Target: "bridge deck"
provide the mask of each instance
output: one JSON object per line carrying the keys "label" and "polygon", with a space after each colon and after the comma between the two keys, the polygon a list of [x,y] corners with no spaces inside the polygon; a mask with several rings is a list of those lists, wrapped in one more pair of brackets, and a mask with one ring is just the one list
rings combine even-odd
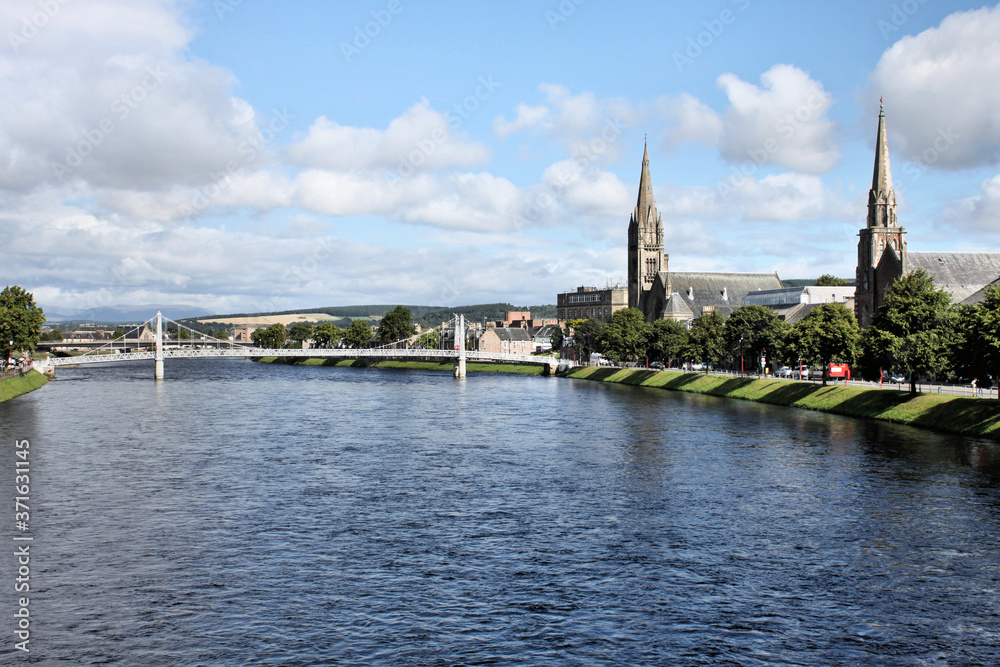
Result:
{"label": "bridge deck", "polygon": [[[219,349],[164,349],[163,358],[238,358],[261,357],[364,359],[383,359],[430,358],[444,361],[457,359],[460,351],[454,350],[361,348],[357,349],[281,349],[235,347]],[[145,360],[155,360],[155,351],[129,352],[116,352],[107,354],[52,358],[46,361],[53,366],[65,366]],[[530,355],[466,351],[466,361],[473,362],[504,363],[555,366],[559,361],[552,357],[539,357]]]}

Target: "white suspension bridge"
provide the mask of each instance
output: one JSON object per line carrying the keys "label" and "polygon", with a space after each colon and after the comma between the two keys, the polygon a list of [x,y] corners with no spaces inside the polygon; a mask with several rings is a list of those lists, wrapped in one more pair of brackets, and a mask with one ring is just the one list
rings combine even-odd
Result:
{"label": "white suspension bridge", "polygon": [[[425,360],[454,361],[454,377],[466,377],[467,362],[494,363],[547,366],[549,374],[554,374],[558,363],[557,358],[522,354],[487,352],[465,349],[466,330],[464,316],[460,315],[434,329],[439,335],[445,330],[453,330],[454,349],[441,349],[415,346],[413,337],[371,348],[267,348],[243,345],[209,336],[164,317],[159,313],[140,325],[138,330],[155,323],[155,336],[152,349],[130,351],[117,351],[115,346],[122,344],[124,336],[82,355],[70,357],[51,357],[34,363],[37,369],[52,375],[56,367],[154,360],[154,378],[164,379],[164,360],[175,358],[257,358],[261,357],[392,360]],[[164,321],[195,335],[188,346],[165,347],[164,342]],[[416,342],[435,339],[424,333]]]}

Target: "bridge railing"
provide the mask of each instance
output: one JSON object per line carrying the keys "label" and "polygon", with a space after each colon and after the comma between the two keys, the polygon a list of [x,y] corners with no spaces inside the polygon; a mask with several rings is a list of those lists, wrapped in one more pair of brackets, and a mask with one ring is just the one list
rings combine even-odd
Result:
{"label": "bridge railing", "polygon": [[[421,358],[456,359],[459,353],[455,350],[425,349],[416,348],[406,349],[367,348],[351,349],[342,348],[324,349],[304,349],[285,348],[279,349],[235,347],[197,349],[193,348],[167,349],[163,352],[164,358],[243,358],[251,357],[379,359]],[[51,358],[47,361],[54,366],[64,366],[155,359],[154,351],[122,352],[72,357]],[[541,365],[556,365],[559,361],[552,357],[541,357],[519,354],[466,351],[466,359],[472,361]]]}

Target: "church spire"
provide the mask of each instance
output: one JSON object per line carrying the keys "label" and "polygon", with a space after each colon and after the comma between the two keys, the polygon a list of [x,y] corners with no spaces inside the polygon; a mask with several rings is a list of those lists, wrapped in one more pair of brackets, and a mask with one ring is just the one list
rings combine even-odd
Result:
{"label": "church spire", "polygon": [[883,98],[880,98],[880,109],[876,142],[876,149],[872,188],[873,192],[877,195],[893,190],[885,123]]}
{"label": "church spire", "polygon": [[650,219],[650,209],[653,209],[654,216],[652,216],[655,222],[655,206],[649,166],[648,149],[644,141],[644,151],[637,204],[637,217],[640,224]]}

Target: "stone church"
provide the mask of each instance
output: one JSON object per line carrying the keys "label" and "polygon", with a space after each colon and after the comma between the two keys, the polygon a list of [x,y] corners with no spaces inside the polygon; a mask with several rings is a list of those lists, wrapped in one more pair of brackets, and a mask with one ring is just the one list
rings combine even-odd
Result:
{"label": "stone church", "polygon": [[858,255],[855,294],[855,312],[861,327],[867,327],[871,324],[874,313],[882,303],[893,281],[914,270],[922,269],[933,278],[936,287],[951,293],[953,302],[966,304],[977,303],[983,299],[986,287],[992,284],[1000,284],[1000,253],[950,252],[912,252],[908,250],[905,229],[898,225],[895,196],[892,181],[886,132],[884,110],[880,108],[878,122],[873,179],[869,197],[866,227],[859,232]]}
{"label": "stone church", "polygon": [[659,319],[671,319],[686,322],[710,311],[716,311],[725,317],[741,306],[744,298],[751,292],[781,289],[783,284],[775,273],[670,272],[668,268],[668,255],[664,254],[664,239],[662,218],[656,209],[650,175],[648,149],[644,148],[637,204],[630,219],[628,231],[628,306],[642,311],[649,322]]}

